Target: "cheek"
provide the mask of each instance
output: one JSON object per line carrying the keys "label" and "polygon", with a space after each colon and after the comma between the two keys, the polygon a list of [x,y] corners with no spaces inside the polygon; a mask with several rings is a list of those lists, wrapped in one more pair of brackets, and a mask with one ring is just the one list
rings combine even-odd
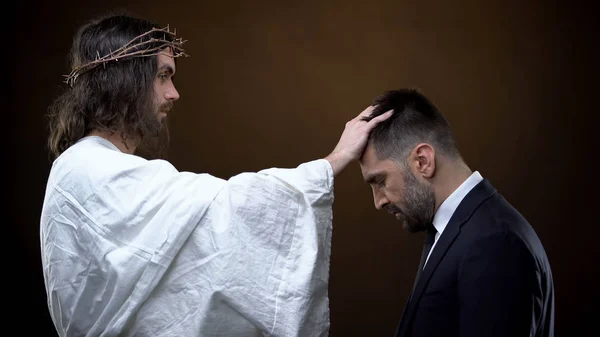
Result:
{"label": "cheek", "polygon": [[155,80],[154,85],[154,98],[156,102],[162,102],[164,99],[166,90],[166,86],[158,80]]}
{"label": "cheek", "polygon": [[396,194],[388,196],[388,200],[391,201],[389,202],[399,207],[401,207],[404,205],[404,201],[402,197]]}
{"label": "cheek", "polygon": [[154,92],[155,96],[158,96],[160,92],[160,82],[157,78],[154,82]]}
{"label": "cheek", "polygon": [[388,184],[387,188],[385,189],[385,193],[387,197],[390,202],[397,205],[405,203],[404,202],[404,192],[403,188],[404,187],[399,184],[391,183],[392,184]]}

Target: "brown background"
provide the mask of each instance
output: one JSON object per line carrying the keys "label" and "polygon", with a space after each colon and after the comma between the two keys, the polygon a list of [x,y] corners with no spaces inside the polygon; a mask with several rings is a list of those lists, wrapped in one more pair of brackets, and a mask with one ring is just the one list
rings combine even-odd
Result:
{"label": "brown background", "polygon": [[[235,2],[139,1],[32,1],[16,5],[14,20],[4,34],[8,37],[5,68],[10,74],[8,122],[4,125],[8,139],[7,179],[9,188],[5,227],[17,232],[5,240],[15,246],[6,259],[5,292],[18,297],[10,307],[24,332],[37,327],[47,336],[55,334],[47,312],[39,253],[39,214],[50,164],[45,144],[47,134],[44,115],[67,70],[65,56],[75,29],[86,20],[118,7],[176,29],[184,39],[191,58],[180,59],[176,81],[181,97],[170,119],[172,140],[168,159],[181,170],[203,172],[226,178],[237,173],[271,167],[291,167],[328,154],[334,147],[345,124],[384,90],[409,86],[421,88],[449,118],[466,161],[494,184],[531,222],[545,246],[554,271],[556,292],[556,330],[558,336],[577,336],[596,319],[598,250],[596,242],[599,224],[594,197],[597,170],[592,161],[597,154],[596,126],[599,59],[597,12],[591,2],[505,1],[438,1],[338,1],[308,2],[252,1]],[[392,336],[413,281],[423,236],[406,234],[391,216],[374,211],[369,187],[363,183],[356,163],[336,179],[330,288],[332,336]]]}

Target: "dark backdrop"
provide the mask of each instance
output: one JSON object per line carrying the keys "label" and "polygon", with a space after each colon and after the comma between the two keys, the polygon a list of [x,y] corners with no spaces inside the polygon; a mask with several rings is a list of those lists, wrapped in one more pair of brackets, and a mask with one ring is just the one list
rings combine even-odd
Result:
{"label": "dark backdrop", "polygon": [[[13,20],[5,31],[5,70],[9,72],[7,123],[3,124],[8,156],[4,163],[8,185],[5,226],[8,230],[5,280],[12,282],[3,290],[16,298],[10,306],[22,329],[42,328],[42,336],[55,334],[48,314],[39,252],[39,217],[50,161],[45,145],[47,134],[44,115],[67,70],[66,55],[74,32],[80,24],[111,9],[120,8],[172,27],[185,39],[189,57],[178,61],[177,85],[181,98],[172,114],[169,159],[179,170],[207,172],[225,179],[237,173],[271,167],[293,167],[305,161],[326,156],[333,149],[346,121],[355,116],[384,90],[409,86],[420,88],[447,114],[468,165],[482,173],[530,220],[545,246],[554,272],[556,291],[556,330],[559,336],[577,336],[594,321],[598,296],[596,275],[598,226],[595,159],[598,153],[595,133],[599,49],[597,12],[591,2],[513,1],[321,1],[310,2],[248,1],[241,2],[137,1],[33,1],[17,3]],[[423,236],[408,234],[389,215],[375,212],[369,187],[363,183],[357,163],[336,179],[330,288],[332,336],[392,336],[414,279]]]}

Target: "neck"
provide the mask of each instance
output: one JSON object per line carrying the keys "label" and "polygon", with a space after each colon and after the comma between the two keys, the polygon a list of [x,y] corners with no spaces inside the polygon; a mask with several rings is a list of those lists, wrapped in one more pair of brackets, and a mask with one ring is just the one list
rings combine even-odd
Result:
{"label": "neck", "polygon": [[436,201],[435,209],[436,213],[440,206],[465,180],[469,178],[473,171],[460,159],[456,160],[448,160],[441,163],[437,163],[436,173],[434,185],[434,190]]}
{"label": "neck", "polygon": [[121,152],[129,154],[133,154],[135,152],[137,145],[137,141],[133,138],[129,138],[124,141],[122,136],[120,132],[103,131],[95,130],[89,133],[90,136],[98,136],[106,139],[116,146]]}

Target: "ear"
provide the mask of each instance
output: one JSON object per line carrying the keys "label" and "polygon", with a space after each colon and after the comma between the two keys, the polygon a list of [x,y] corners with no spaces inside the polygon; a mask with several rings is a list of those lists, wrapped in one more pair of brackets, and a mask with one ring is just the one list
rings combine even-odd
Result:
{"label": "ear", "polygon": [[431,178],[434,176],[436,167],[435,156],[435,151],[433,147],[429,144],[425,143],[419,143],[413,150],[410,155],[410,159],[411,165],[416,174],[418,174],[425,178]]}

